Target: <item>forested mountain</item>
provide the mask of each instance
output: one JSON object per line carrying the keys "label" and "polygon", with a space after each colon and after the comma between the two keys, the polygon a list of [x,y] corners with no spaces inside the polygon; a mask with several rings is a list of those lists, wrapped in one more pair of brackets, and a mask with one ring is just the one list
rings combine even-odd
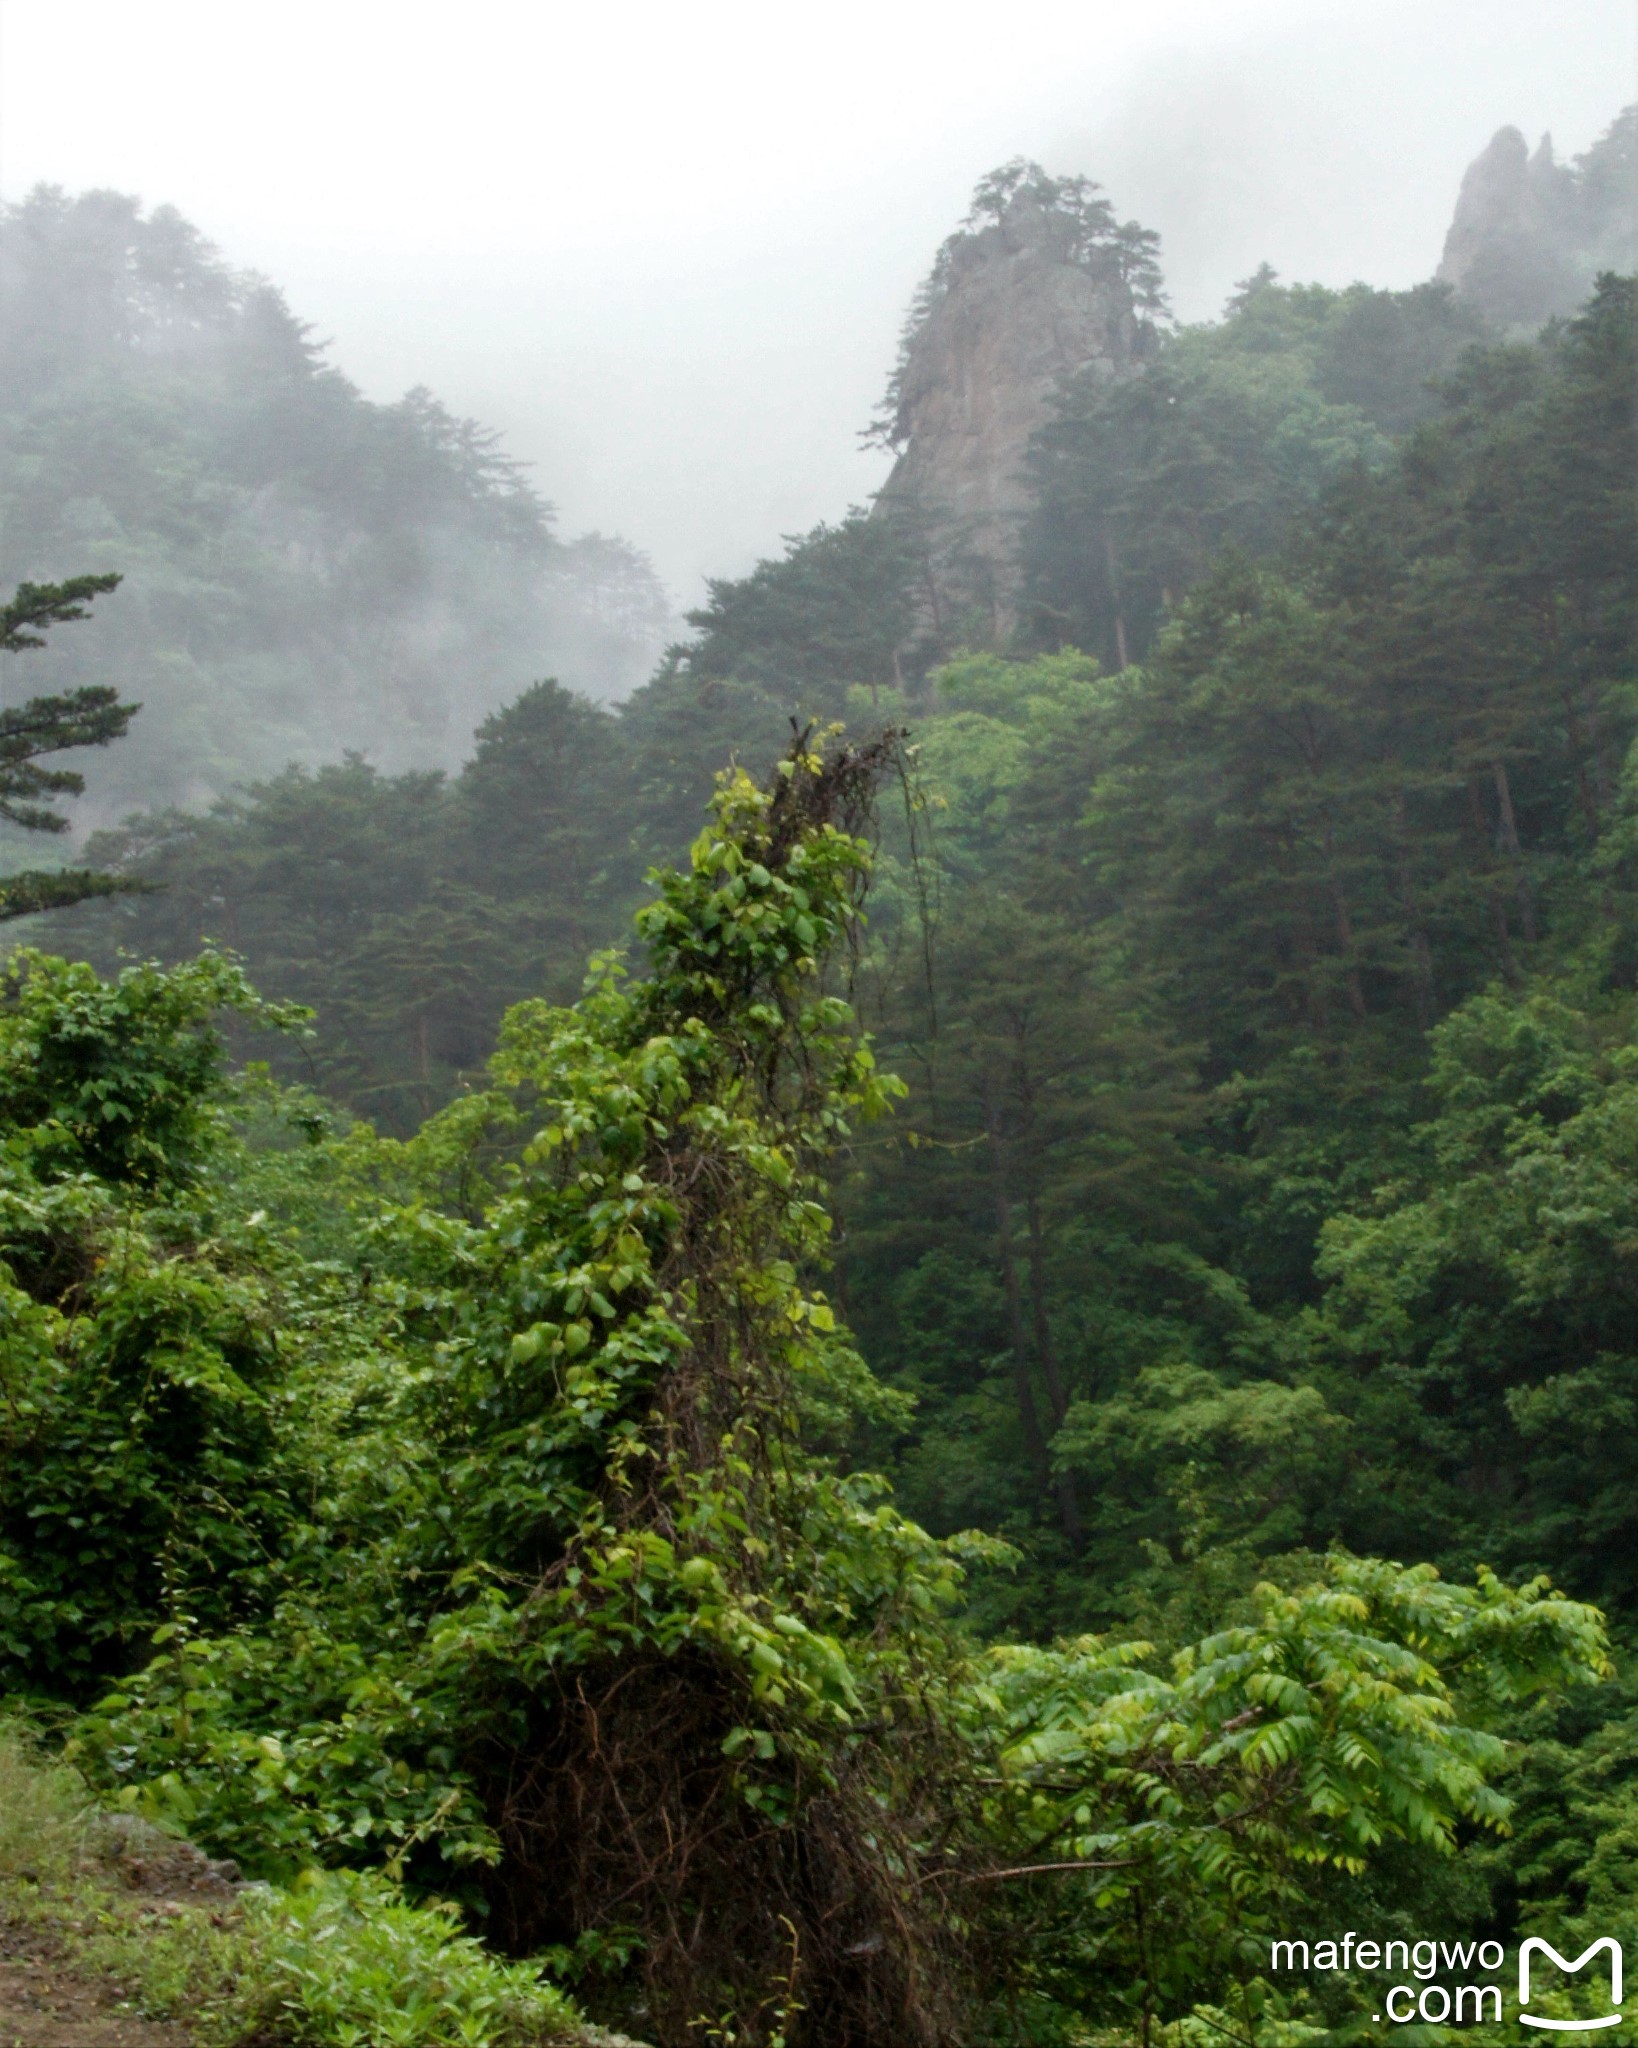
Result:
{"label": "forested mountain", "polygon": [[[1509,1263],[1539,1231],[1553,1173],[1620,1169],[1571,1159],[1624,1098],[1619,1048],[1632,1028],[1632,651],[1634,287],[1607,279],[1586,313],[1545,348],[1474,353],[1448,388],[1444,412],[1379,473],[1351,472],[1276,562],[1227,551],[1179,609],[1143,668],[1103,677],[1084,656],[968,657],[939,673],[946,710],[920,724],[931,786],[949,794],[930,835],[941,906],[930,974],[903,973],[883,995],[880,1036],[913,1088],[921,1144],[887,1152],[860,1185],[847,1265],[865,1349],[913,1372],[927,1429],[909,1496],[934,1521],[994,1520],[1058,1489],[1061,1536],[1073,1554],[1109,1548],[1084,1580],[1098,1622],[1125,1567],[1164,1585],[1202,1539],[1387,1545],[1427,1556],[1569,1566],[1550,1465],[1535,1464],[1522,1389],[1561,1370],[1555,1346],[1617,1375],[1632,1370],[1616,1211],[1604,1221],[1611,1276],[1580,1300],[1566,1273],[1504,1342]],[[1437,1231],[1462,1175],[1514,1170],[1535,1192],[1515,1218],[1493,1192],[1479,1203],[1499,1241],[1454,1243],[1487,1274],[1461,1325],[1441,1330]],[[1360,1276],[1394,1211],[1417,1216],[1418,1264],[1404,1307],[1367,1337],[1357,1325],[1389,1313]],[[1386,1519],[1388,1358],[1410,1371],[1392,1442],[1417,1445],[1411,1491]],[[1227,1497],[1163,1505],[1170,1484],[1206,1485],[1189,1447],[1195,1431],[1217,1432]],[[1244,1428],[1285,1473],[1256,1480],[1230,1442]],[[1600,1574],[1625,1572],[1631,1538],[1604,1530]],[[1373,1418],[1349,1417],[1356,1372]]]}
{"label": "forested mountain", "polygon": [[551,510],[491,435],[416,389],[391,406],[366,402],[267,282],[232,270],[179,214],[112,193],[39,190],[0,217],[0,579],[48,583],[93,569],[125,577],[117,629],[97,621],[52,653],[57,690],[117,675],[145,714],[92,790],[90,814],[109,823],[135,807],[206,802],[246,780],[360,747],[385,768],[455,763],[478,719],[550,668],[595,699],[626,691],[650,668],[668,627],[668,601],[644,559],[624,542],[595,534],[560,540]]}
{"label": "forested mountain", "polygon": [[[1638,280],[1606,271],[1570,317],[1509,337],[1446,282],[1402,292],[1287,285],[1263,269],[1213,324],[1156,331],[1138,360],[1061,379],[1030,433],[1013,607],[953,606],[937,505],[861,510],[710,591],[648,681],[610,709],[543,679],[489,713],[458,770],[347,759],[287,769],[202,811],[159,807],[92,841],[88,857],[157,891],[36,920],[33,936],[113,970],[118,947],[167,961],[119,976],[21,955],[0,1008],[0,1244],[18,1342],[0,1441],[0,1649],[11,1686],[71,1720],[89,1768],[264,1869],[385,1864],[571,1980],[593,2011],[668,2048],[1007,2043],[1345,2048],[1370,2012],[1368,1976],[1270,1977],[1270,1936],[1337,1926],[1473,1941],[1638,1939],[1638,1513],[1629,1464],[1638,1393]],[[1046,240],[1095,218],[1090,188],[1042,179]]]}

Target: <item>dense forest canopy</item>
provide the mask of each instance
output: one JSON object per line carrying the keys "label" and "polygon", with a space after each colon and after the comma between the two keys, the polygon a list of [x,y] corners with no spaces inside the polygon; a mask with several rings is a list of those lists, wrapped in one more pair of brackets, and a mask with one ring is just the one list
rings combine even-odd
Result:
{"label": "dense forest canopy", "polygon": [[[1168,332],[1130,376],[1069,380],[1033,443],[1016,620],[987,644],[942,599],[927,525],[879,507],[815,529],[741,579],[719,579],[646,683],[609,709],[551,679],[502,694],[459,767],[346,756],[284,767],[201,808],[159,803],[90,843],[98,869],[154,890],[34,920],[0,998],[0,1278],[11,1337],[0,1419],[0,1670],[101,1783],[263,1872],[377,1867],[550,1968],[593,2013],[666,2048],[1009,2043],[1345,2048],[1372,2007],[1369,1972],[1270,1974],[1270,1939],[1344,1927],[1475,1942],[1638,1940],[1638,1527],[1629,1451],[1638,1398],[1638,432],[1638,279],[1605,271],[1572,317],[1508,337],[1457,289],[1287,286],[1264,267],[1215,322]],[[385,448],[442,448],[423,486],[383,481],[383,518],[408,518],[465,475],[452,564],[558,550],[536,501],[468,430],[361,405],[323,397]],[[143,335],[205,335],[242,282],[164,295],[205,259],[159,214],[140,266]],[[1085,214],[1085,261],[1155,262],[1087,186],[1045,195]],[[965,236],[1017,193],[1011,166],[981,188]],[[303,406],[332,390],[297,335]],[[1553,2010],[1593,2014],[1590,1982]]]}
{"label": "dense forest canopy", "polygon": [[1037,500],[1022,549],[1026,592],[1042,644],[1068,643],[1095,651],[1110,667],[1143,658],[1163,618],[1226,545],[1268,555],[1330,486],[1355,468],[1378,469],[1388,461],[1397,440],[1439,411],[1435,385],[1486,332],[1481,319],[1446,286],[1429,284],[1402,292],[1281,286],[1267,265],[1239,288],[1220,324],[1175,333],[1145,375],[1111,385],[1084,378],[1068,387],[1031,453]]}

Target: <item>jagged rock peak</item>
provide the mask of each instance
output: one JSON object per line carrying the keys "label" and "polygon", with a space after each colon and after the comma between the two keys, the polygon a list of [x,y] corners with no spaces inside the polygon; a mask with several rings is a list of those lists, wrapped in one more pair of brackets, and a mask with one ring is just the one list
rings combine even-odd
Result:
{"label": "jagged rock peak", "polygon": [[1503,126],[1465,172],[1437,274],[1502,328],[1533,328],[1551,316],[1571,312],[1585,297],[1599,269],[1631,269],[1638,260],[1638,106],[1627,108],[1588,153],[1567,166],[1556,161],[1550,136],[1544,135],[1533,154],[1517,127]]}
{"label": "jagged rock peak", "polygon": [[1155,344],[1154,317],[1164,309],[1155,235],[1133,222],[1122,223],[1085,178],[1052,179],[1038,165],[1018,159],[981,181],[962,226],[944,243],[907,320],[898,363],[872,436],[900,453],[880,497],[883,509],[911,508],[929,524],[950,586],[962,564],[970,595],[1003,614],[1009,605],[1018,533],[1031,501],[1023,463],[1031,437],[1048,417],[1053,396],[1071,375],[1118,376],[1136,366]]}

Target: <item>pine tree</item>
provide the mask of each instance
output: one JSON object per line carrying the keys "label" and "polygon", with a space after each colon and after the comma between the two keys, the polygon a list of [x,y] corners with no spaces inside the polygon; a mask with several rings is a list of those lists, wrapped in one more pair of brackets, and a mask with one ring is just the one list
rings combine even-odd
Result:
{"label": "pine tree", "polygon": [[[125,733],[140,706],[122,703],[112,686],[88,686],[62,695],[34,697],[15,709],[0,709],[0,818],[27,831],[66,832],[69,819],[40,798],[82,794],[85,780],[77,771],[38,765],[42,758],[83,746],[104,746]],[[79,576],[59,585],[20,584],[12,600],[0,609],[0,651],[18,653],[42,648],[47,628],[87,617],[90,600],[117,587],[121,579],[117,574]],[[126,878],[82,869],[26,871],[0,879],[0,921],[62,908],[91,897],[137,891],[142,885]]]}

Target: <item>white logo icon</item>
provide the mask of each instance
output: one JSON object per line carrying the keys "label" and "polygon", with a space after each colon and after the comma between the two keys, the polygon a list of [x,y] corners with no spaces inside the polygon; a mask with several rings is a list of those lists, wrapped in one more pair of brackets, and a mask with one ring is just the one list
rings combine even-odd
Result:
{"label": "white logo icon", "polygon": [[[1609,1953],[1612,2003],[1619,2009],[1623,1993],[1621,1946],[1612,1936],[1594,1942],[1573,1962],[1566,1959],[1541,1937],[1529,1937],[1523,1943],[1519,1952],[1519,2000],[1521,2008],[1528,2005],[1530,1997],[1530,1957],[1537,1951],[1567,1974],[1574,1974],[1603,1950]],[[1595,2018],[1563,2019],[1535,2016],[1522,2009],[1519,2015],[1521,2024],[1558,2031],[1589,2031],[1619,2024],[1622,2016],[1619,2010]]]}

